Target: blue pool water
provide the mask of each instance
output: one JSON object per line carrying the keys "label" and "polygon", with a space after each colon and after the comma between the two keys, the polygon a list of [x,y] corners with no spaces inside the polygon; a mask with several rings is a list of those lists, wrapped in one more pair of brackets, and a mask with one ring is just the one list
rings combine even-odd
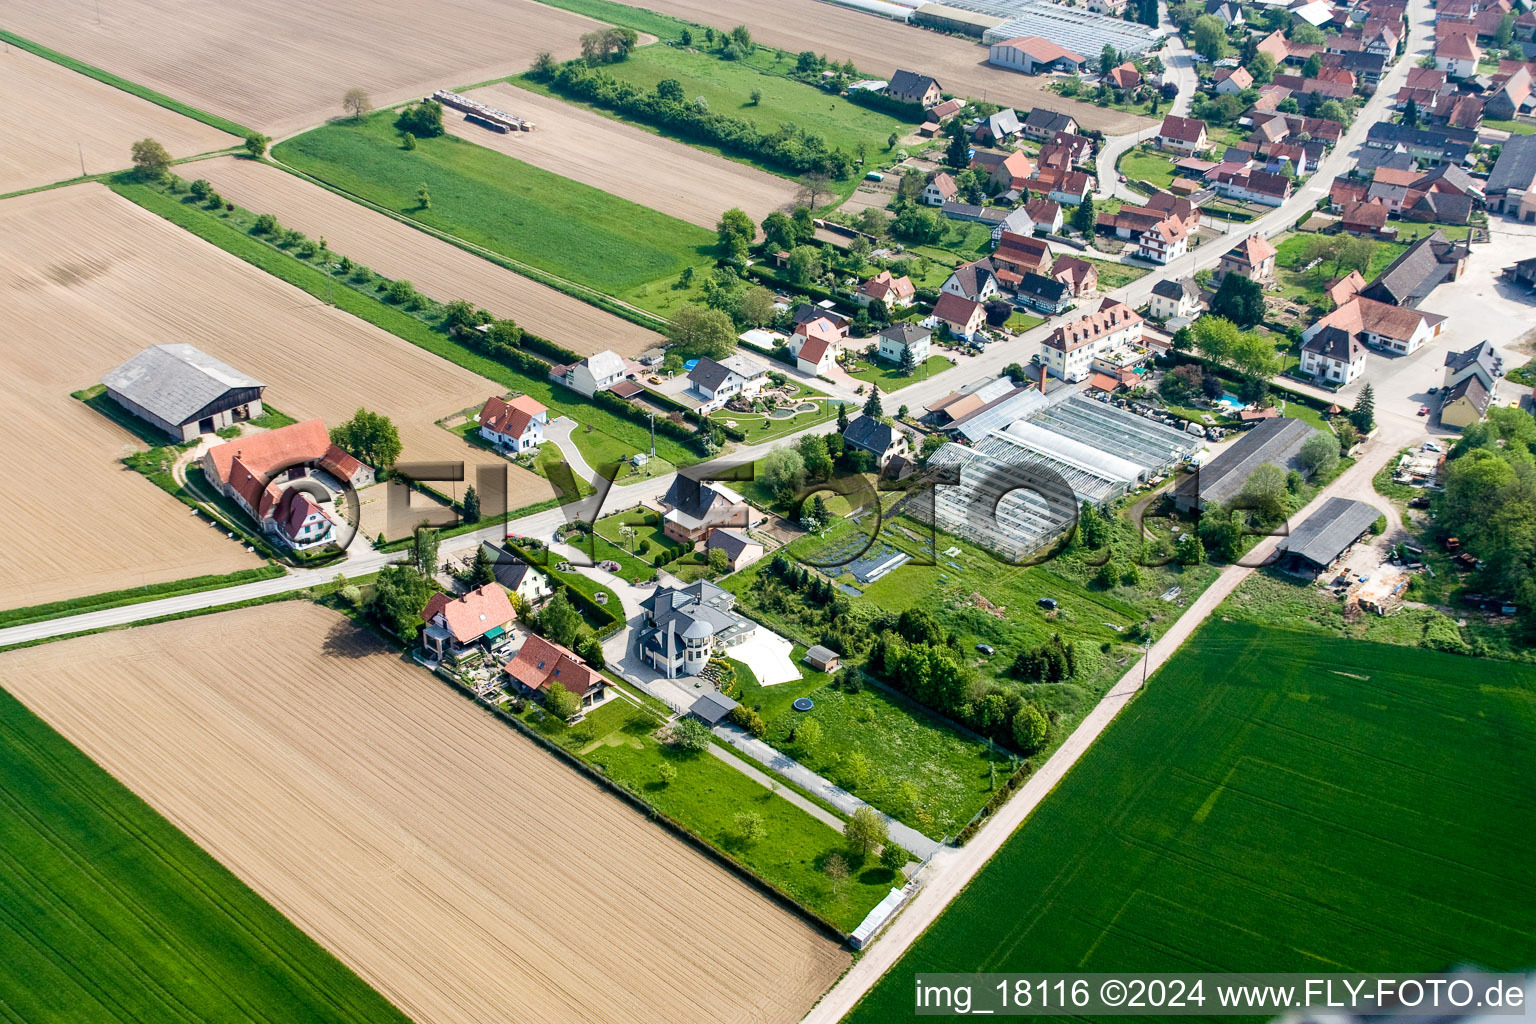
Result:
{"label": "blue pool water", "polygon": [[698,359],[692,359],[684,362],[684,369],[691,372],[697,365],[699,361]]}
{"label": "blue pool water", "polygon": [[1217,400],[1217,404],[1224,405],[1233,408],[1240,408],[1246,404],[1238,397],[1229,393],[1225,393]]}

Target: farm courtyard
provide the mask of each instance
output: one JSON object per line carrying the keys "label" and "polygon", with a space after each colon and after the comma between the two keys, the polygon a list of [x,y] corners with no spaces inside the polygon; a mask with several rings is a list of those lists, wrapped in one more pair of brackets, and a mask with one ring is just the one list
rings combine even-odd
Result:
{"label": "farm courtyard", "polygon": [[[623,1019],[636,1022],[797,1021],[847,964],[849,956],[794,915],[471,704],[334,612],[296,601],[80,638],[0,655],[0,672],[14,694],[420,1024],[452,1024],[515,1019],[614,1020],[620,993]],[[84,701],[60,680],[80,663],[113,680],[112,701]],[[272,657],[279,637],[287,671],[254,673],[241,669]]]}

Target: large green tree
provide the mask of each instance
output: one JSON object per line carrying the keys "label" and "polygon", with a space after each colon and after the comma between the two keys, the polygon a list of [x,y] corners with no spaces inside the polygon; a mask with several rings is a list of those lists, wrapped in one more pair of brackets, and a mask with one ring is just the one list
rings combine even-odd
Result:
{"label": "large green tree", "polygon": [[676,311],[668,325],[667,334],[674,342],[679,353],[693,357],[725,358],[735,350],[737,332],[730,316],[718,309],[708,309],[697,306],[685,306]]}
{"label": "large green tree", "polygon": [[378,469],[389,469],[398,458],[402,449],[397,429],[388,417],[359,407],[352,418],[330,429],[330,441],[360,460]]}

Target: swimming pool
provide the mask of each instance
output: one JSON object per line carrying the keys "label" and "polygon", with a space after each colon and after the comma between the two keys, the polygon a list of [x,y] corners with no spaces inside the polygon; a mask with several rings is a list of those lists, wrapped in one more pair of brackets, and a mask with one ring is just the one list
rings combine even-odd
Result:
{"label": "swimming pool", "polygon": [[1238,397],[1230,393],[1223,393],[1221,397],[1216,400],[1216,404],[1225,406],[1235,409],[1241,409],[1247,404]]}

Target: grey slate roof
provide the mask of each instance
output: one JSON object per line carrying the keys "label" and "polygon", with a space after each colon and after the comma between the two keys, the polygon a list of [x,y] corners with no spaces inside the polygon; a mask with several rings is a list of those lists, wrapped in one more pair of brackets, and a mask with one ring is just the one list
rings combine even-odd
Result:
{"label": "grey slate roof", "polygon": [[641,633],[640,642],[647,648],[670,654],[676,651],[677,638],[704,640],[713,637],[730,637],[753,631],[755,624],[733,612],[734,596],[705,579],[682,588],[659,588],[641,604],[652,625]]}
{"label": "grey slate roof", "polygon": [[689,707],[689,712],[710,725],[714,725],[725,719],[738,706],[738,702],[716,691],[708,691],[701,696]]}
{"label": "grey slate roof", "polygon": [[1073,119],[1067,114],[1041,107],[1034,107],[1023,123],[1032,129],[1048,132],[1071,132]]}
{"label": "grey slate roof", "polygon": [[1360,293],[1364,297],[1395,305],[1414,308],[1454,272],[1455,264],[1467,255],[1465,245],[1450,242],[1438,229],[1414,243]]}
{"label": "grey slate roof", "polygon": [[843,434],[844,442],[877,454],[883,454],[890,446],[894,439],[895,430],[893,426],[868,415],[862,414],[850,421]]}
{"label": "grey slate roof", "polygon": [[905,70],[896,70],[892,76],[887,87],[887,94],[920,95],[926,92],[930,86],[937,86],[937,81],[929,76]]}
{"label": "grey slate roof", "polygon": [[103,376],[101,384],[168,423],[181,425],[230,390],[266,387],[263,383],[188,344],[164,344],[147,348]]}
{"label": "grey slate roof", "polygon": [[726,551],[728,557],[734,560],[748,547],[758,543],[739,531],[722,528],[717,528],[710,532],[706,546],[706,550],[722,549]]}
{"label": "grey slate roof", "polygon": [[1313,432],[1313,427],[1300,420],[1286,416],[1263,421],[1247,432],[1229,448],[1196,472],[1181,479],[1175,489],[1176,494],[1185,504],[1193,504],[1197,487],[1199,500],[1206,503],[1225,503],[1240,494],[1251,473],[1264,463],[1272,463],[1283,469],[1291,468],[1302,444]]}
{"label": "grey slate roof", "polygon": [[728,489],[713,483],[703,483],[683,473],[678,472],[663,499],[664,503],[695,520],[702,520],[717,501],[735,504],[741,499]]}
{"label": "grey slate roof", "polygon": [[1504,145],[1485,186],[1485,192],[1490,195],[1511,189],[1530,189],[1536,177],[1536,135],[1512,136]]}
{"label": "grey slate roof", "polygon": [[1334,326],[1329,326],[1316,334],[1302,346],[1304,351],[1310,351],[1339,362],[1352,363],[1356,355],[1363,349],[1363,345],[1354,334]]}
{"label": "grey slate roof", "polygon": [[1482,380],[1477,374],[1471,374],[1454,386],[1444,397],[1443,404],[1448,405],[1467,397],[1478,413],[1479,417],[1485,416],[1492,399],[1492,394]]}
{"label": "grey slate roof", "polygon": [[990,116],[987,120],[988,131],[993,139],[1002,139],[1021,131],[1022,127],[1014,108],[1006,108]]}
{"label": "grey slate roof", "polygon": [[1451,369],[1453,373],[1458,373],[1476,363],[1481,363],[1491,379],[1498,358],[1496,350],[1490,342],[1485,340],[1464,351],[1448,353],[1445,358],[1445,366]]}
{"label": "grey slate roof", "polygon": [[932,331],[915,323],[904,321],[888,326],[879,332],[879,338],[888,339],[906,346],[931,338]]}
{"label": "grey slate roof", "polygon": [[701,358],[692,371],[688,373],[689,380],[701,389],[712,393],[725,383],[732,373],[749,380],[767,373],[766,367],[741,355],[732,355],[723,360],[718,361],[708,357]]}
{"label": "grey slate roof", "polygon": [[1177,301],[1186,298],[1198,300],[1200,296],[1200,291],[1199,287],[1192,278],[1186,277],[1178,279],[1161,279],[1154,286],[1151,292],[1161,297]]}
{"label": "grey slate roof", "polygon": [[1303,522],[1281,545],[1282,552],[1291,557],[1304,561],[1320,569],[1328,566],[1367,531],[1381,514],[1375,507],[1357,500],[1334,496]]}
{"label": "grey slate roof", "polygon": [[1030,272],[1024,275],[1014,292],[1021,296],[1029,296],[1052,303],[1060,303],[1068,291],[1066,283],[1031,272]]}

